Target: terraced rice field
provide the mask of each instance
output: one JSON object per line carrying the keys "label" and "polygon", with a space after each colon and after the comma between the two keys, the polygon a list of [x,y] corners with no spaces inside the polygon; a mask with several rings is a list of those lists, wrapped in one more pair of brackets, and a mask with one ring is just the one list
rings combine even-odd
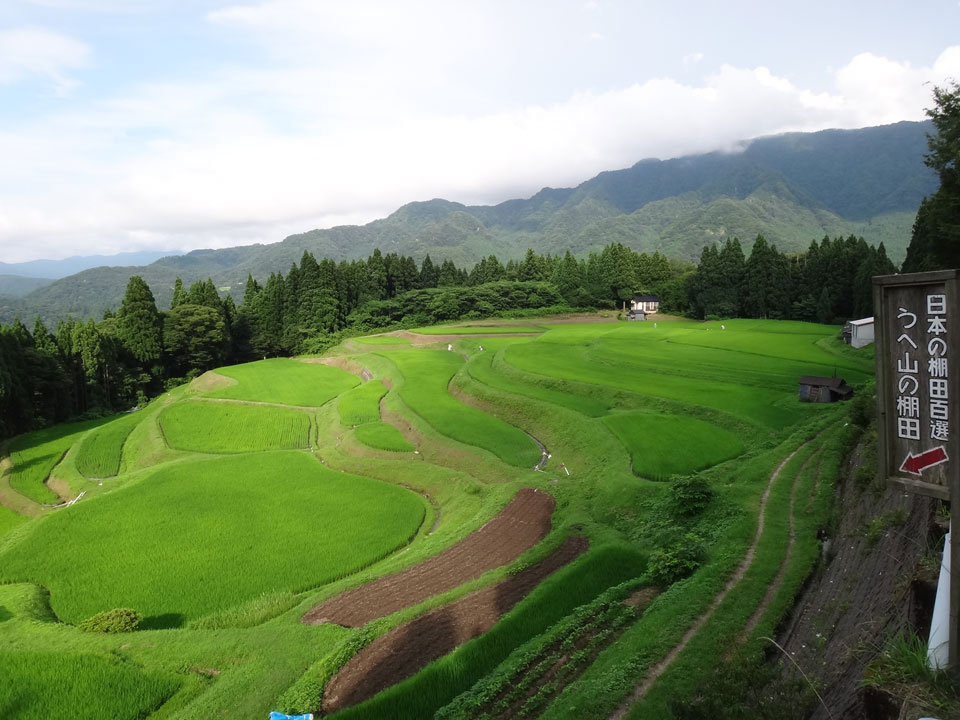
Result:
{"label": "terraced rice field", "polygon": [[194,401],[175,404],[163,411],[159,420],[166,441],[172,448],[200,453],[230,453],[305,448],[310,444],[310,416],[302,411],[275,407]]}
{"label": "terraced rice field", "polygon": [[452,375],[463,365],[463,359],[454,353],[440,350],[422,350],[418,351],[388,351],[381,353],[395,364],[405,380],[398,392],[405,404],[438,432],[462,443],[479,447],[492,453],[510,465],[521,467],[531,467],[538,461],[540,453],[534,442],[521,431],[499,419],[456,400],[448,393],[447,386]]}
{"label": "terraced rice field", "polygon": [[[221,369],[127,416],[40,431],[13,440],[0,480],[0,717],[51,717],[69,707],[71,716],[133,720],[149,716],[187,720],[224,716],[262,720],[270,710],[331,713],[333,719],[399,719],[672,717],[672,702],[697,694],[699,682],[733,657],[759,657],[820,554],[818,538],[852,432],[845,407],[801,405],[796,396],[799,375],[841,375],[854,385],[872,376],[872,355],[840,346],[836,327],[766,321],[619,323],[555,323],[548,318],[531,325],[440,326],[416,331],[453,346],[453,352],[416,346],[397,337],[350,338],[319,365],[280,358]],[[96,612],[131,607],[144,617],[141,630],[119,635],[81,632],[75,625]],[[676,474],[704,481],[708,498],[693,510],[671,483]],[[54,511],[40,505],[58,498],[44,483],[52,472],[60,493],[86,493],[76,504]],[[687,554],[689,577],[673,576],[671,559]]]}
{"label": "terraced rice field", "polygon": [[[333,472],[305,453],[274,452],[181,463],[162,470],[126,488],[42,520],[22,543],[0,555],[0,577],[7,580],[39,582],[50,589],[53,607],[59,617],[73,623],[112,607],[135,607],[157,626],[176,625],[277,590],[298,591],[328,583],[368,565],[410,541],[425,516],[424,503],[415,493],[370,479]],[[77,544],[88,551],[78,555],[61,552],[61,547]]]}
{"label": "terraced rice field", "polygon": [[76,463],[79,471],[87,478],[99,478],[116,476],[119,471],[123,445],[130,433],[142,418],[135,413],[131,413],[122,416],[88,433],[79,445]]}
{"label": "terraced rice field", "polygon": [[207,397],[314,407],[322,405],[360,383],[359,379],[347,372],[336,367],[314,363],[306,363],[284,358],[276,358],[219,369],[217,373],[237,383],[205,393]]}

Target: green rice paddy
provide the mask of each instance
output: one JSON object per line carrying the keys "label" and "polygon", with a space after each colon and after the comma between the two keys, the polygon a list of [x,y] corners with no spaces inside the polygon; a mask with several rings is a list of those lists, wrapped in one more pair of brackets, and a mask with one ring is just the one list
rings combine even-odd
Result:
{"label": "green rice paddy", "polygon": [[[102,610],[129,606],[144,614],[148,626],[173,626],[275,590],[298,591],[328,583],[378,560],[408,542],[424,519],[424,503],[415,493],[375,480],[333,472],[305,453],[274,452],[176,464],[126,488],[43,519],[23,541],[0,555],[0,580],[39,582],[50,589],[53,608],[61,619],[75,623]],[[64,547],[83,547],[84,553],[63,552]]]}
{"label": "green rice paddy", "polygon": [[380,419],[379,401],[386,394],[387,389],[380,380],[376,379],[360,385],[342,394],[337,402],[342,425],[353,426],[376,422]]}
{"label": "green rice paddy", "polygon": [[166,441],[172,448],[203,453],[232,453],[268,450],[305,448],[309,445],[310,416],[302,411],[276,407],[239,405],[228,403],[194,401],[174,404],[162,412],[159,420]]}
{"label": "green rice paddy", "polygon": [[341,393],[359,384],[360,380],[353,375],[339,368],[317,363],[307,363],[285,358],[276,358],[218,369],[217,374],[236,380],[236,384],[205,393],[207,397],[314,407],[323,405]]}
{"label": "green rice paddy", "polygon": [[358,426],[354,431],[354,435],[358,441],[372,448],[396,452],[411,452],[415,449],[394,426],[383,422],[375,422]]}
{"label": "green rice paddy", "polygon": [[85,477],[92,478],[114,477],[119,471],[123,445],[132,430],[143,418],[142,413],[131,413],[122,416],[88,433],[79,445],[76,463],[78,469]]}
{"label": "green rice paddy", "polygon": [[56,465],[60,462],[68,450],[88,431],[106,422],[102,419],[60,425],[20,436],[12,441],[10,447],[10,455],[13,467],[10,476],[10,485],[15,490],[36,502],[47,503],[59,503],[59,497],[44,484]]}
{"label": "green rice paddy", "polygon": [[534,442],[520,430],[499,419],[461,402],[449,394],[446,384],[463,363],[463,359],[455,353],[439,350],[421,350],[417,351],[389,351],[382,353],[396,364],[405,380],[398,393],[407,406],[421,417],[438,432],[462,443],[479,447],[489,451],[510,465],[529,468],[539,459],[540,453]]}
{"label": "green rice paddy", "polygon": [[[762,653],[759,635],[773,633],[820,553],[815,531],[825,521],[848,432],[844,407],[799,404],[796,395],[799,375],[840,375],[853,385],[873,376],[873,353],[839,346],[836,327],[764,321],[551,324],[548,318],[535,325],[475,325],[420,328],[424,335],[462,335],[453,351],[419,348],[398,337],[352,338],[331,352],[378,375],[367,383],[336,367],[281,358],[217,370],[232,383],[212,390],[216,377],[173,390],[152,408],[107,420],[60,426],[14,438],[0,483],[0,716],[202,720],[211,716],[261,720],[271,710],[317,713],[325,680],[367,641],[422,612],[506,577],[544,557],[571,533],[589,538],[589,553],[549,577],[493,628],[372,699],[336,714],[333,719],[455,717],[456,695],[491,688],[519,663],[517,647],[549,647],[559,627],[583,631],[584,607],[612,587],[650,586],[649,561],[676,533],[700,536],[705,549],[701,567],[619,628],[616,641],[596,656],[574,646],[554,654],[569,661],[526,706],[525,717],[608,718],[650,665],[665,657],[728,582],[755,535],[761,496],[772,472],[793,450],[800,449],[772,487],[754,565],[629,717],[669,717],[669,700],[695,691],[697,679],[721,665],[733,647]],[[548,537],[513,564],[363,628],[301,624],[303,614],[326,598],[430,558],[490,520],[522,487],[549,492],[557,499]],[[74,625],[101,610],[131,607],[144,615],[143,629],[123,636],[80,632]],[[706,481],[714,495],[701,514],[681,517],[670,509],[673,475],[693,475]],[[58,500],[44,483],[51,473],[84,498],[70,507],[50,511],[39,504]],[[738,636],[778,575],[784,583],[742,647]],[[796,487],[795,544],[786,559],[792,488]],[[542,456],[531,436],[543,442],[551,455],[538,472],[532,468]]]}
{"label": "green rice paddy", "polygon": [[740,454],[743,450],[743,444],[738,437],[714,425],[690,417],[634,412],[606,416],[603,421],[620,440],[630,453],[634,472],[641,476],[661,480],[667,479],[673,475],[687,474],[711,466]]}

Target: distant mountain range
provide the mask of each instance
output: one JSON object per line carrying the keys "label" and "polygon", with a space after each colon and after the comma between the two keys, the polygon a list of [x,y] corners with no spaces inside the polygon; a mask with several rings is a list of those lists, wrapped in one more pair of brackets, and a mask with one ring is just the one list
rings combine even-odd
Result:
{"label": "distant mountain range", "polygon": [[118,307],[130,274],[140,274],[150,285],[160,307],[168,307],[175,278],[180,276],[186,284],[211,276],[218,287],[239,299],[248,273],[261,280],[272,271],[286,272],[304,251],[338,260],[368,257],[374,248],[422,259],[428,253],[435,262],[448,258],[465,267],[492,253],[502,260],[521,257],[529,246],[538,252],[583,254],[615,241],[640,251],[660,251],[668,256],[696,261],[704,245],[737,236],[747,250],[759,233],[785,252],[803,250],[815,239],[856,234],[874,245],[882,241],[897,264],[904,257],[915,215],[922,199],[937,189],[936,175],[923,164],[930,123],[901,123],[880,127],[779,135],[749,142],[738,152],[718,152],[669,160],[644,160],[627,169],[604,172],[574,188],[542,190],[530,198],[511,200],[492,206],[468,206],[440,199],[407,204],[386,218],[360,226],[345,226],[293,235],[280,242],[215,250],[199,250],[175,257],[164,257],[141,268],[90,268],[40,288],[17,300],[0,301],[0,321],[9,322],[14,313],[29,318],[36,313],[49,320],[68,314],[99,317],[104,309]]}
{"label": "distant mountain range", "polygon": [[[57,279],[69,276],[90,268],[105,266],[119,266],[123,267],[147,265],[163,257],[180,254],[172,251],[138,251],[121,253],[110,255],[75,256],[58,260],[43,259],[18,263],[10,263],[0,262],[0,276],[17,276],[41,279]],[[2,286],[0,286],[0,294],[5,294]]]}

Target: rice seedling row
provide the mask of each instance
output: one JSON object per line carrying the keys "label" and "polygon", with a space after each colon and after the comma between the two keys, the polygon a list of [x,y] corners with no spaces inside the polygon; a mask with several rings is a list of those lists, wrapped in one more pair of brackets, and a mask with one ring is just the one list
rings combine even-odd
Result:
{"label": "rice seedling row", "polygon": [[174,404],[164,410],[158,418],[167,443],[173,448],[200,453],[230,453],[305,448],[310,445],[310,417],[303,411],[267,406],[252,406],[204,401],[188,401]]}
{"label": "rice seedling row", "polygon": [[380,420],[379,401],[386,394],[387,390],[380,379],[373,379],[341,394],[338,402],[341,424],[347,426],[357,426],[366,423],[373,423]]}
{"label": "rice seedling row", "polygon": [[79,445],[76,466],[80,473],[89,478],[114,477],[119,471],[123,446],[131,431],[144,417],[139,413],[130,413],[122,416],[88,433]]}

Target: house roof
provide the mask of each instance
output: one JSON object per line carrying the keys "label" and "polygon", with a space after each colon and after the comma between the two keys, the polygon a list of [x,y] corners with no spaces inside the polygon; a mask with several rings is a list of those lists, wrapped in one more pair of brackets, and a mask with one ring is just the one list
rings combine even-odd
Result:
{"label": "house roof", "polygon": [[849,320],[848,324],[856,326],[866,325],[874,323],[874,317],[865,318],[856,320]]}
{"label": "house roof", "polygon": [[633,294],[632,300],[636,302],[658,302],[661,300],[658,296],[650,294]]}
{"label": "house roof", "polygon": [[833,390],[839,391],[848,387],[844,379],[836,377],[802,376],[799,381],[799,384],[804,385],[823,387],[827,387]]}

